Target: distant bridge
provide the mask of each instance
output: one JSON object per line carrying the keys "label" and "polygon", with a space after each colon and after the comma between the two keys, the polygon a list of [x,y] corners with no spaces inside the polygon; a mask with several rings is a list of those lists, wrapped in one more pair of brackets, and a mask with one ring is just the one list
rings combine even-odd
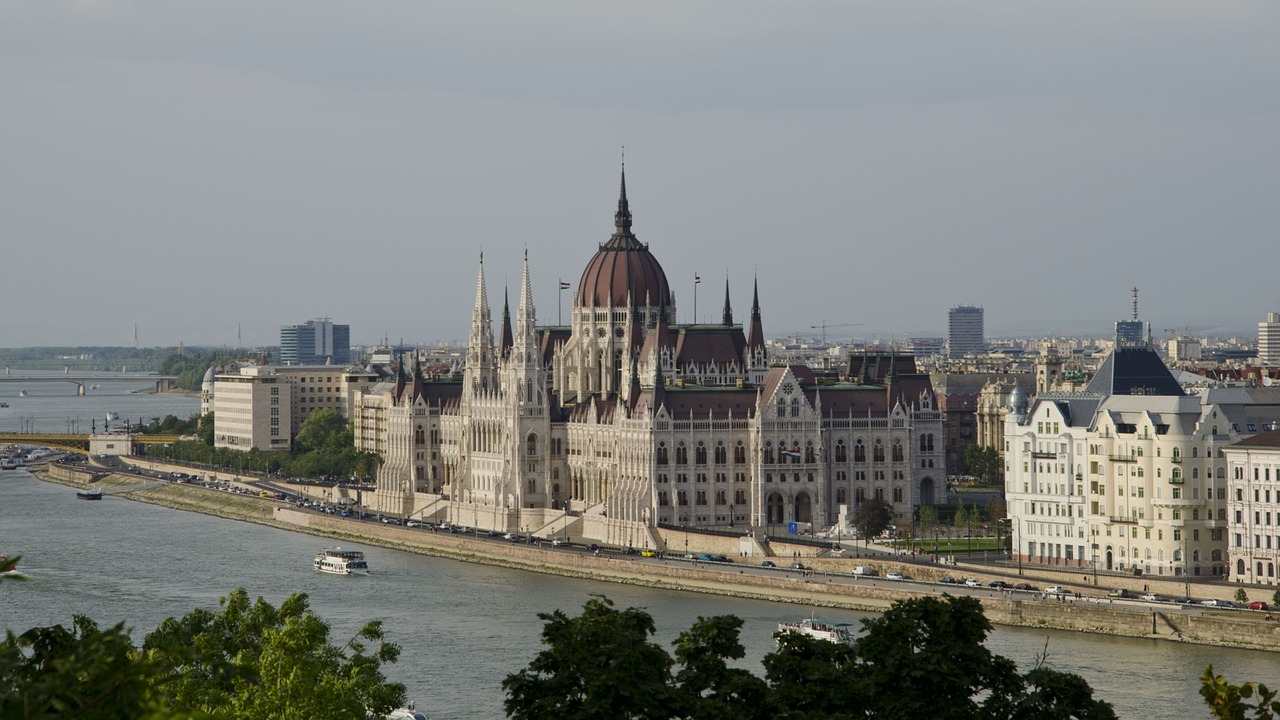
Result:
{"label": "distant bridge", "polygon": [[[0,433],[0,445],[12,444],[51,447],[76,452],[89,452],[90,434],[33,433]],[[120,434],[120,439],[128,438],[133,445],[173,444],[183,437],[177,434],[134,434],[130,435]]]}
{"label": "distant bridge", "polygon": [[77,395],[84,395],[86,386],[104,382],[140,382],[155,381],[156,391],[163,391],[171,389],[176,381],[176,376],[147,375],[143,376],[136,375],[132,376],[74,375],[65,374],[60,376],[54,375],[36,375],[20,376],[8,375],[0,376],[0,383],[18,383],[25,384],[43,382],[68,382],[77,386]]}

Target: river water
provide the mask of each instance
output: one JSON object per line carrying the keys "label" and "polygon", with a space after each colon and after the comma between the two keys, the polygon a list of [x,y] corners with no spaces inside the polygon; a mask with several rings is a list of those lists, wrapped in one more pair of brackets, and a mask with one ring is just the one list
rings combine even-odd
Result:
{"label": "river water", "polygon": [[[668,644],[700,615],[735,614],[744,619],[745,666],[760,672],[760,660],[771,648],[777,622],[809,615],[804,607],[571,579],[464,563],[374,547],[352,546],[365,551],[374,572],[368,577],[323,576],[311,570],[311,560],[326,541],[313,536],[154,506],[109,496],[98,502],[77,501],[71,488],[39,482],[23,470],[0,473],[0,554],[22,554],[27,583],[0,582],[0,627],[20,631],[33,626],[68,623],[73,613],[91,616],[103,627],[125,621],[137,642],[164,619],[201,607],[216,608],[219,598],[239,586],[276,604],[295,591],[308,593],[313,608],[334,627],[334,641],[345,642],[366,619],[382,619],[390,639],[405,648],[399,662],[387,668],[388,676],[407,685],[410,698],[433,719],[503,718],[501,679],[525,666],[538,651],[542,624],[536,613],[560,609],[575,614],[592,594],[605,594],[619,606],[643,607],[657,619],[659,641]],[[1251,679],[1278,685],[1277,656],[1270,653],[1022,628],[997,628],[987,642],[992,650],[1028,667],[1046,650],[1051,666],[1082,675],[1125,718],[1208,718],[1198,693],[1200,673],[1209,662],[1236,682]],[[821,609],[823,620],[857,623],[865,614]],[[140,395],[153,401],[142,417],[166,414],[170,398]]]}
{"label": "river water", "polygon": [[199,399],[187,396],[138,392],[155,388],[155,380],[144,374],[75,373],[82,376],[93,375],[97,378],[91,381],[84,396],[77,395],[77,384],[56,380],[62,372],[12,369],[8,378],[31,376],[47,379],[36,382],[0,382],[0,401],[9,407],[0,407],[0,433],[70,433],[87,434],[94,430],[103,431],[107,412],[117,413],[122,421],[145,422],[171,414],[183,419],[199,412]]}

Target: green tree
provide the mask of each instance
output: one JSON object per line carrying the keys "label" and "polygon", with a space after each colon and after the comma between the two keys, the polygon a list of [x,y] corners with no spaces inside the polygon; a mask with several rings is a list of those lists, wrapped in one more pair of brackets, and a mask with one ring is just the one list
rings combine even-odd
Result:
{"label": "green tree", "polygon": [[680,634],[674,644],[676,661],[680,667],[674,678],[681,717],[699,720],[745,720],[770,718],[766,706],[768,688],[764,681],[744,669],[728,667],[726,660],[739,660],[746,654],[738,638],[743,620],[733,616],[717,616],[709,618],[700,617],[690,630]]}
{"label": "green tree", "polygon": [[304,453],[318,451],[341,452],[344,448],[354,448],[354,439],[345,419],[336,409],[325,408],[313,411],[301,425],[294,441],[296,453]]}
{"label": "green tree", "polygon": [[883,500],[873,498],[860,503],[855,511],[854,522],[865,542],[883,532],[893,521],[893,510],[891,505]]}
{"label": "green tree", "polygon": [[989,471],[987,458],[987,454],[982,446],[975,444],[971,444],[965,449],[964,456],[964,462],[966,470],[969,474],[985,481]]}
{"label": "green tree", "polygon": [[152,676],[159,669],[141,657],[133,645],[123,624],[101,631],[90,618],[76,615],[70,628],[61,625],[33,628],[16,637],[10,630],[0,648],[0,717],[16,719],[75,718],[95,719],[169,717],[163,697],[153,684]]}
{"label": "green tree", "polygon": [[1244,588],[1238,588],[1235,593],[1234,596],[1235,601],[1241,603],[1248,603],[1248,597],[1246,592]]}
{"label": "green tree", "polygon": [[1280,588],[1277,588],[1274,592],[1272,598],[1272,604],[1280,607]]}
{"label": "green tree", "polygon": [[921,537],[926,538],[932,536],[939,524],[937,510],[933,505],[925,505],[920,507],[918,515]]}
{"label": "green tree", "polygon": [[[1276,691],[1269,690],[1266,685],[1247,682],[1238,686],[1230,684],[1225,677],[1213,674],[1213,666],[1209,664],[1202,676],[1201,696],[1209,707],[1213,717],[1223,720],[1247,720],[1252,710],[1254,720],[1273,720],[1280,716],[1280,702],[1276,701]],[[1256,696],[1256,702],[1248,702]]]}
{"label": "green tree", "polygon": [[553,720],[664,719],[673,717],[678,703],[676,694],[670,683],[671,658],[663,648],[650,640],[655,630],[652,617],[640,609],[616,610],[607,598],[593,595],[578,617],[569,617],[559,610],[538,615],[545,622],[541,642],[548,647],[537,655],[527,668],[507,677],[501,684],[508,697],[503,705],[509,717],[519,720]]}
{"label": "green tree", "polygon": [[[251,603],[244,589],[237,589],[221,601],[221,612],[198,609],[179,619],[169,618],[144,639],[147,660],[164,670],[159,679],[175,707],[211,713],[228,720],[253,720],[272,717],[361,718],[367,713],[385,714],[404,703],[405,690],[402,684],[387,682],[381,670],[382,664],[396,662],[401,648],[385,641],[380,621],[369,622],[348,642],[340,647],[330,643],[330,626],[310,611],[306,594],[295,594],[285,599],[277,610],[261,598]],[[370,651],[365,643],[377,643]]]}

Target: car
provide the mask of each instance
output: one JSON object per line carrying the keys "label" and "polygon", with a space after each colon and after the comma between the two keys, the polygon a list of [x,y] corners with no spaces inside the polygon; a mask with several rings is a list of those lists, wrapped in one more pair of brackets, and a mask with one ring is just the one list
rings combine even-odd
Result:
{"label": "car", "polygon": [[971,588],[978,588],[982,587],[981,583],[977,579],[969,578],[964,580],[964,585]]}
{"label": "car", "polygon": [[1048,595],[1063,595],[1067,594],[1066,590],[1060,586],[1050,586],[1045,589],[1044,593]]}
{"label": "car", "polygon": [[773,561],[765,560],[759,565],[764,568],[775,568],[778,566]]}
{"label": "car", "polygon": [[502,539],[512,543],[518,542],[520,540],[519,536],[513,533],[507,533],[502,535]]}
{"label": "car", "polygon": [[877,575],[877,572],[872,568],[864,566],[856,566],[853,571],[854,576],[873,577]]}
{"label": "car", "polygon": [[1255,601],[1249,603],[1247,607],[1251,610],[1259,610],[1266,611],[1270,609],[1268,603],[1261,601]]}
{"label": "car", "polygon": [[958,584],[961,582],[954,577],[948,576],[943,576],[939,581],[940,583],[945,584]]}
{"label": "car", "polygon": [[1128,598],[1132,598],[1134,595],[1127,590],[1122,588],[1116,588],[1108,591],[1108,596],[1112,598],[1118,598],[1123,599]]}
{"label": "car", "polygon": [[995,589],[1002,589],[1000,590],[1011,588],[1010,584],[1005,581],[1001,580],[995,580],[988,583],[988,587]]}
{"label": "car", "polygon": [[1195,602],[1192,598],[1185,596],[1178,598],[1172,601],[1178,604],[1194,604]]}
{"label": "car", "polygon": [[1140,598],[1145,601],[1152,602],[1160,601],[1160,596],[1155,593],[1148,592]]}
{"label": "car", "polygon": [[794,562],[790,564],[789,568],[795,570],[803,570],[807,569],[805,565],[799,562]]}
{"label": "car", "polygon": [[562,538],[554,537],[551,541],[552,546],[556,547],[564,545],[568,543],[568,541]]}
{"label": "car", "polygon": [[657,556],[657,551],[650,549],[643,549],[640,554],[643,557],[651,558]]}
{"label": "car", "polygon": [[1020,591],[1035,591],[1037,588],[1029,583],[1023,582],[1014,585],[1013,589]]}
{"label": "car", "polygon": [[1201,605],[1206,607],[1219,608],[1234,608],[1236,607],[1232,602],[1215,598],[1212,598],[1201,601]]}
{"label": "car", "polygon": [[591,552],[598,552],[600,549],[597,543],[592,543],[587,546],[587,550]]}
{"label": "car", "polygon": [[637,554],[637,550],[634,548],[629,546],[625,546],[620,552],[624,555],[632,555]]}
{"label": "car", "polygon": [[896,572],[890,572],[885,575],[885,580],[892,580],[901,581],[907,579],[902,573],[894,571]]}
{"label": "car", "polygon": [[711,556],[711,561],[721,563],[732,563],[731,559],[725,555],[720,554],[716,554]]}
{"label": "car", "polygon": [[422,524],[417,521],[413,520],[409,520],[406,524],[407,527],[418,527]]}

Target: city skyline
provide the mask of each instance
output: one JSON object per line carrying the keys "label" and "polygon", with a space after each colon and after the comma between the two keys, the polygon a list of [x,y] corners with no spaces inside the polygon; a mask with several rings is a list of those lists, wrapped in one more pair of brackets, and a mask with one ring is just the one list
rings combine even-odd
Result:
{"label": "city skyline", "polygon": [[583,264],[609,235],[623,145],[636,234],[668,268],[684,322],[691,322],[696,274],[700,321],[714,318],[728,275],[735,310],[749,305],[752,279],[758,275],[769,335],[814,334],[813,325],[859,324],[857,336],[943,336],[948,306],[984,306],[988,336],[1104,334],[1129,312],[1129,288],[1141,288],[1141,317],[1154,327],[1246,333],[1280,305],[1269,285],[1267,258],[1277,218],[1273,206],[1280,98],[1260,91],[1280,81],[1280,9],[1265,3],[1176,8],[1141,2],[1015,6],[980,2],[961,9],[857,4],[792,7],[666,4],[585,12],[578,5],[429,8],[407,4],[270,6],[232,2],[208,10],[164,5],[0,3],[0,88],[12,101],[0,177],[8,289],[22,309],[0,321],[2,345],[131,345],[136,322],[141,345],[235,345],[271,345],[280,325],[300,317],[341,316],[361,343],[404,337],[427,343],[466,339],[464,299],[482,250],[495,287],[515,287],[527,248],[540,325],[556,324],[559,281],[576,284]]}

